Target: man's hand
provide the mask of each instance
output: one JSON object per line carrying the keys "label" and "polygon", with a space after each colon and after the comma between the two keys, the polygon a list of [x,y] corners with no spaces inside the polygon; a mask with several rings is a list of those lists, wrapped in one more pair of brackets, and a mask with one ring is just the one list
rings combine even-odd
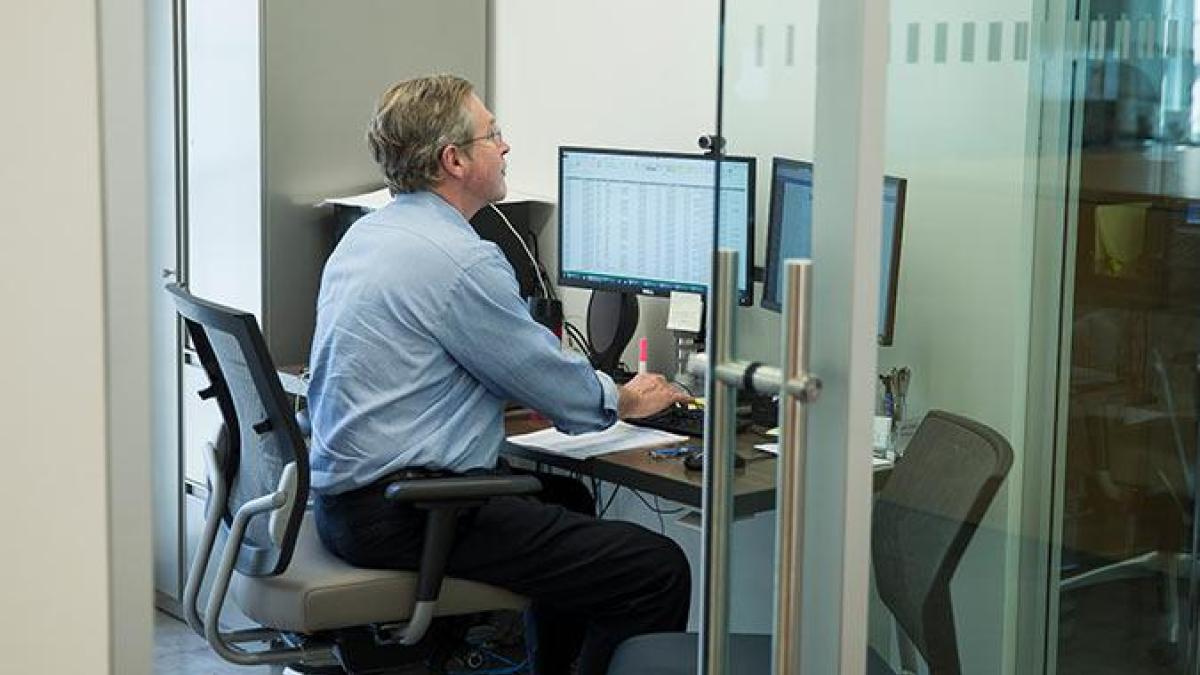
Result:
{"label": "man's hand", "polygon": [[690,401],[692,397],[667,381],[662,375],[649,373],[637,375],[619,389],[618,413],[620,418],[642,418],[658,413],[673,404]]}

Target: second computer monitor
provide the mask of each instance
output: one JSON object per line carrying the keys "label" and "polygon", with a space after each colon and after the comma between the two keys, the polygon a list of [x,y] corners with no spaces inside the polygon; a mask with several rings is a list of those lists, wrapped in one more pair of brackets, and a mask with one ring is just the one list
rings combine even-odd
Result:
{"label": "second computer monitor", "polygon": [[[772,168],[771,209],[768,223],[767,264],[762,307],[780,311],[782,289],[782,261],[789,258],[812,258],[812,226],[813,166],[808,162],[775,157]],[[885,175],[882,202],[882,240],[880,266],[880,290],[878,310],[878,340],[880,345],[890,345],[893,340],[897,287],[906,185],[905,179]]]}
{"label": "second computer monitor", "polygon": [[559,281],[560,285],[652,295],[667,295],[672,291],[704,293],[709,282],[712,260],[713,225],[716,221],[720,248],[731,248],[739,252],[738,294],[740,304],[750,304],[752,296],[750,256],[753,250],[755,165],[753,157],[722,157],[719,161],[709,156],[575,147],[562,147],[559,152]]}

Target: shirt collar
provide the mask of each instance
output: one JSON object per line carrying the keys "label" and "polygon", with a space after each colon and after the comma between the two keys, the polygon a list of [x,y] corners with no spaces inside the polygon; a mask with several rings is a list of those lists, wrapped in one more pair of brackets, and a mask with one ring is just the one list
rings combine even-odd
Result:
{"label": "shirt collar", "polygon": [[426,208],[441,215],[445,221],[473,235],[478,236],[474,229],[459,210],[454,207],[439,195],[431,191],[416,191],[418,192],[396,194],[393,199],[393,204],[411,204]]}

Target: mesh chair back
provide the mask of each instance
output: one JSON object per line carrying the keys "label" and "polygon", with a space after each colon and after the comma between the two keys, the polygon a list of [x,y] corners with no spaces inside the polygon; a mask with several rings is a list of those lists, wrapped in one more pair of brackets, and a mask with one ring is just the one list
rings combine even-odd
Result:
{"label": "mesh chair back", "polygon": [[936,675],[960,673],[960,667],[950,595],[950,581],[973,534],[1011,466],[1013,455],[1010,444],[995,431],[971,420],[941,411],[933,411],[924,419],[878,497],[873,510],[872,553],[877,588],[883,600]]}
{"label": "mesh chair back", "polygon": [[248,501],[276,491],[285,467],[294,461],[297,470],[295,499],[286,508],[283,536],[276,543],[268,531],[269,513],[251,518],[237,558],[236,571],[248,576],[267,576],[281,573],[289,563],[308,497],[309,473],[307,450],[254,315],[196,298],[175,283],[166,288],[175,295],[177,306],[211,385],[200,396],[216,400],[228,435],[219,455],[216,468],[228,489],[223,512],[223,526],[227,531],[237,510]]}

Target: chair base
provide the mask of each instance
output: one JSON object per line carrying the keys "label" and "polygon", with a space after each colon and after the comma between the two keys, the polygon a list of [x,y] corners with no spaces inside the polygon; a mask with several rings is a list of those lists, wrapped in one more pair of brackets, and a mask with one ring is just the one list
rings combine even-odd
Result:
{"label": "chair base", "polygon": [[399,631],[387,626],[368,626],[339,630],[333,633],[332,637],[335,644],[334,653],[348,675],[382,675],[395,673],[410,665],[424,664],[430,673],[443,673],[456,648],[464,644],[468,630],[478,623],[481,615],[461,615],[435,619],[419,642],[413,645],[404,645],[399,642]]}

